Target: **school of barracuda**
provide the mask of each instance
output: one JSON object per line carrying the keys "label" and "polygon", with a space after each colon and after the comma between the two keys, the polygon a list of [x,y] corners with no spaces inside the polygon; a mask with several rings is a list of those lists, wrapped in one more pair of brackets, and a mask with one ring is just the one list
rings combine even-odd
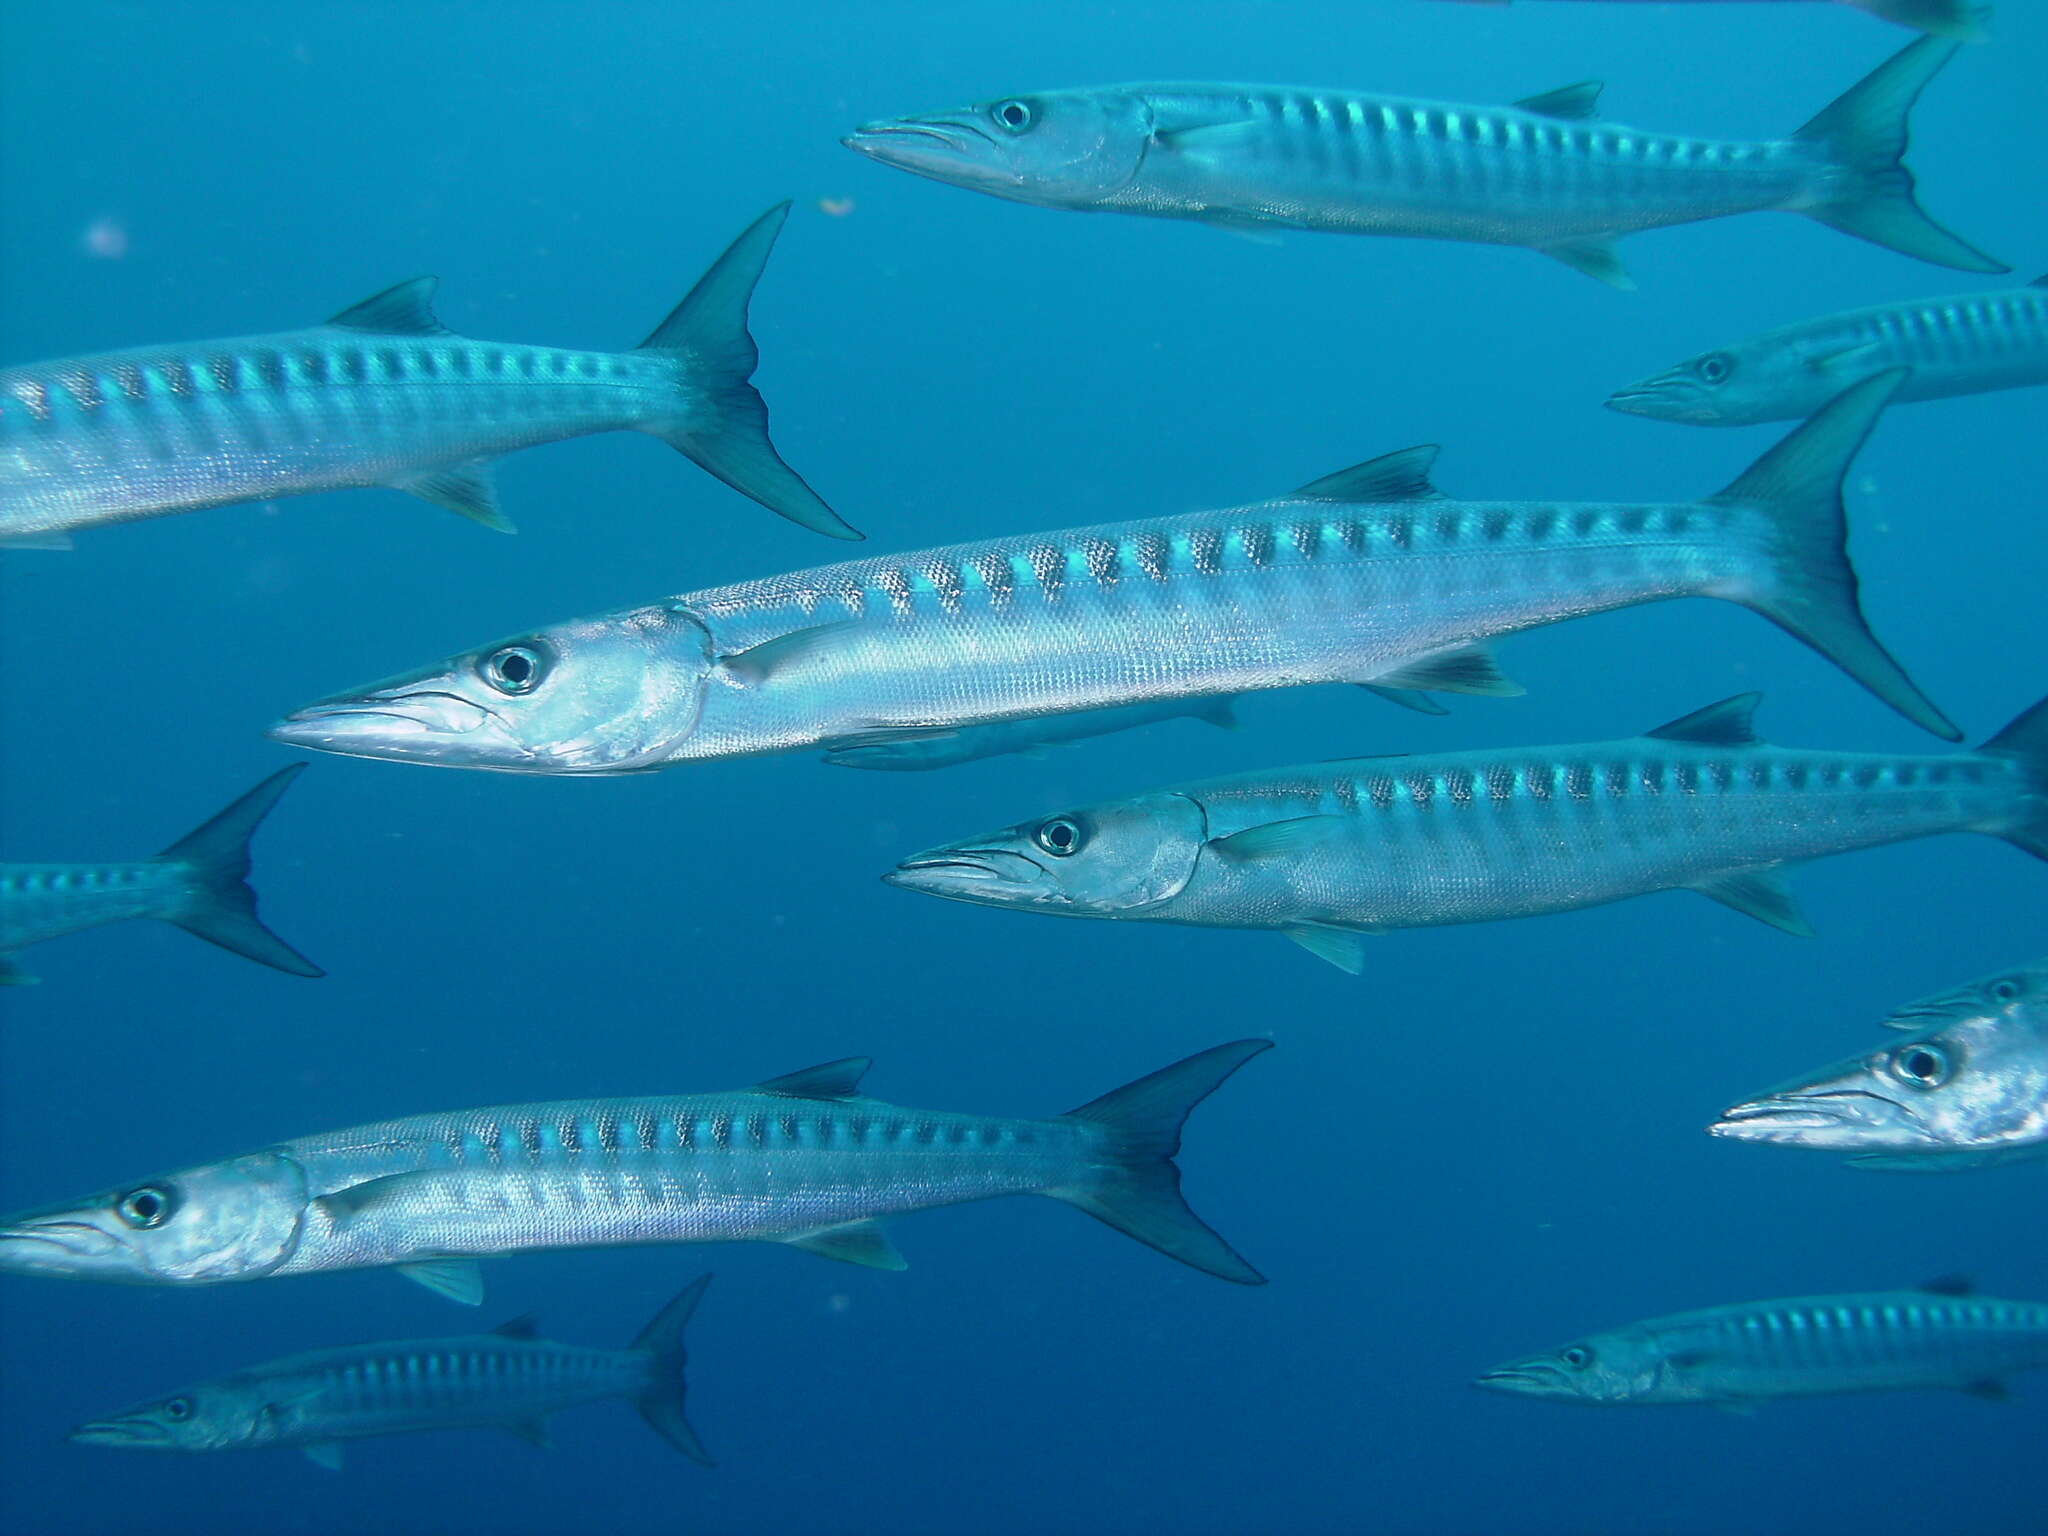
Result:
{"label": "school of barracuda", "polygon": [[[528,629],[309,703],[268,727],[275,741],[348,757],[537,775],[598,776],[799,750],[837,766],[917,773],[1188,718],[1233,729],[1243,694],[1338,683],[1432,714],[1439,694],[1518,695],[1488,647],[1533,627],[1678,597],[1705,596],[1753,609],[1924,731],[1964,739],[1864,622],[1843,489],[1856,454],[1893,404],[2048,383],[2048,278],[1795,320],[1653,373],[1608,397],[1615,411],[1698,425],[1800,423],[1722,490],[1693,501],[1452,500],[1433,485],[1434,446],[1391,452],[1252,505],[1188,513],[1131,505],[1121,521],[965,541],[757,578]],[[1205,1274],[1251,1286],[1265,1279],[1188,1206],[1176,1162],[1188,1113],[1271,1041],[1211,1046],[1065,1114],[1030,1120],[901,1108],[864,1096],[865,1058],[840,1059],[738,1090],[544,1099],[305,1134],[0,1217],[0,1272],[161,1287],[385,1267],[458,1302],[482,1302],[481,1259],[547,1249],[753,1240],[886,1271],[904,1268],[884,1217],[1006,1195],[1050,1196]],[[1134,790],[902,857],[887,883],[955,901],[1060,916],[1277,932],[1352,974],[1398,929],[1535,916],[1683,888],[1795,935],[1811,932],[1784,876],[1803,861],[1945,832],[1981,832],[2048,860],[2048,700],[1969,750],[1910,755],[1774,746],[1756,736],[1753,692],[1614,741],[1337,760]],[[1784,139],[1708,141],[1603,122],[1592,83],[1493,107],[1339,90],[1191,82],[1056,89],[864,124],[843,143],[880,164],[1022,204],[1194,220],[1237,232],[1322,231],[1523,246],[1621,288],[1620,236],[1746,212],[1789,210],[1917,260],[1977,274],[2010,270],[1928,216],[1903,161],[1913,103],[1986,27],[1960,0],[1844,0],[1921,35]],[[790,205],[762,213],[639,348],[605,353],[466,340],[438,324],[431,278],[403,282],[309,329],[62,358],[0,369],[0,545],[62,549],[78,529],[336,488],[387,485],[507,532],[490,462],[516,449],[616,429],[657,435],[742,494],[818,534],[859,538],[772,446],[747,311]],[[709,1277],[691,1284],[624,1350],[550,1343],[524,1317],[489,1334],[336,1345],[240,1369],[76,1428],[84,1444],[191,1451],[290,1445],[335,1468],[345,1440],[436,1428],[497,1427],[541,1443],[554,1410],[620,1396],[686,1457],[711,1461],[684,1415],[684,1333]],[[1949,1279],[1927,1287],[1718,1306],[1649,1319],[1485,1371],[1478,1386],[1556,1402],[1735,1406],[1808,1395],[1932,1387],[1999,1396],[2013,1372],[2048,1364],[2048,1304],[1991,1300]],[[1836,1152],[1868,1170],[1953,1173],[2048,1156],[2048,959],[1902,1006],[1890,1041],[1727,1107],[1714,1137]],[[293,977],[324,973],[258,921],[248,844],[304,765],[287,766],[151,859],[0,865],[0,984],[30,984],[19,951],[91,926],[154,917]]]}

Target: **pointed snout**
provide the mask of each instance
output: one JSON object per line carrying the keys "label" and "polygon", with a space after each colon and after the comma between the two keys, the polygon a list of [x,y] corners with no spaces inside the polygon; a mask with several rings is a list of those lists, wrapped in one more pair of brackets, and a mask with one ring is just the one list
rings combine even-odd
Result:
{"label": "pointed snout", "polygon": [[99,1227],[68,1213],[18,1215],[0,1227],[0,1272],[55,1275],[81,1275],[122,1254],[122,1245]]}
{"label": "pointed snout", "polygon": [[265,734],[280,743],[343,755],[474,767],[475,741],[500,735],[490,728],[503,723],[490,709],[456,693],[423,685],[404,685],[357,693],[339,694],[295,710],[269,727]]}
{"label": "pointed snout", "polygon": [[114,1418],[92,1421],[79,1425],[70,1432],[69,1437],[74,1443],[114,1446],[168,1448],[169,1440],[162,1426],[146,1418]]}
{"label": "pointed snout", "polygon": [[1809,1091],[1779,1091],[1733,1105],[1706,1129],[1710,1135],[1740,1141],[1851,1151],[1924,1145],[1930,1138],[1896,1102],[1866,1090],[1817,1088]]}
{"label": "pointed snout", "polygon": [[981,847],[938,848],[912,856],[881,877],[889,885],[951,899],[979,902],[997,902],[1019,899],[1042,888],[1045,870],[1030,858],[1014,851]]}

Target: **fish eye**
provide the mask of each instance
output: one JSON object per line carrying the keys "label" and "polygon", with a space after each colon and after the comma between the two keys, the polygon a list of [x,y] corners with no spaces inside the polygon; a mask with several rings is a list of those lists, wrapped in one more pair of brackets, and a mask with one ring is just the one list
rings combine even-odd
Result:
{"label": "fish eye", "polygon": [[1040,824],[1032,834],[1033,841],[1044,851],[1056,857],[1068,857],[1079,851],[1085,842],[1085,834],[1079,823],[1069,818],[1058,817]]}
{"label": "fish eye", "polygon": [[1926,1041],[1899,1047],[1891,1053],[1889,1065],[1894,1076],[1910,1086],[1926,1089],[1938,1088],[1951,1079],[1954,1067],[1948,1052],[1941,1046]]}
{"label": "fish eye", "polygon": [[1010,132],[1021,134],[1030,128],[1035,120],[1035,112],[1029,103],[1020,99],[1010,99],[998,103],[991,109],[990,116],[998,125]]}
{"label": "fish eye", "polygon": [[1574,1345],[1566,1348],[1560,1352],[1560,1359],[1570,1368],[1575,1371],[1584,1370],[1592,1364],[1594,1358],[1593,1351],[1588,1347],[1581,1345]]}
{"label": "fish eye", "polygon": [[479,664],[479,673],[492,688],[509,695],[525,694],[537,686],[545,670],[544,660],[540,652],[530,645],[507,645],[493,652]]}
{"label": "fish eye", "polygon": [[181,1422],[191,1418],[193,1411],[193,1404],[189,1398],[179,1397],[168,1400],[163,1406],[163,1411],[166,1417],[175,1422]]}
{"label": "fish eye", "polygon": [[123,1221],[134,1228],[146,1230],[161,1226],[168,1218],[175,1205],[174,1196],[168,1189],[152,1186],[145,1186],[130,1191],[117,1202],[116,1212]]}
{"label": "fish eye", "polygon": [[2023,984],[2018,978],[2006,977],[1994,981],[1989,988],[1989,995],[1994,1002],[2004,1004],[2016,1001],[2021,997],[2025,989]]}
{"label": "fish eye", "polygon": [[1696,373],[1702,381],[1710,385],[1717,385],[1725,381],[1734,370],[1734,361],[1727,353],[1715,352],[1702,357],[1695,366]]}

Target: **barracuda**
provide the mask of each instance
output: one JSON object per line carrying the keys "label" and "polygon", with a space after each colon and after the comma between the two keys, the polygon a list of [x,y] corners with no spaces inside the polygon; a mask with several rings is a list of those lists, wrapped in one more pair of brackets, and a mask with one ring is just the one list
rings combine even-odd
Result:
{"label": "barracuda", "polygon": [[1236,721],[1230,698],[1214,700],[1173,700],[962,728],[907,740],[886,731],[872,741],[853,738],[835,744],[824,759],[833,765],[884,771],[927,771],[1006,754],[1040,755],[1043,749],[1184,717],[1196,718],[1222,729],[1235,729]]}
{"label": "barracuda", "polygon": [[117,863],[0,863],[0,985],[26,985],[36,980],[12,959],[13,952],[33,943],[128,919],[151,918],[169,922],[236,954],[293,975],[317,978],[325,973],[266,928],[257,916],[255,891],[246,883],[250,867],[249,842],[255,831],[304,766],[298,764],[275,773],[210,820],[153,858]]}
{"label": "barracuda", "polygon": [[602,774],[808,747],[913,742],[985,723],[1331,681],[1411,691],[1517,692],[1474,647],[1484,640],[1560,620],[1678,596],[1711,596],[1749,606],[1821,651],[1914,722],[1951,740],[1960,736],[1867,630],[1846,552],[1841,479],[1900,376],[1894,373],[1853,387],[1714,498],[1682,504],[1448,501],[1427,480],[1435,449],[1410,449],[1322,479],[1285,499],[1230,510],[975,543],[848,563],[694,593],[528,633],[306,706],[270,729],[274,739],[339,754],[521,773]]}
{"label": "barracuda", "polygon": [[[1966,0],[1836,0],[1869,14],[1900,25],[1964,41],[1979,41],[1985,35],[1978,8]],[[1466,0],[1478,4],[1506,4],[1509,0]]]}
{"label": "barracuda", "polygon": [[1346,92],[1219,84],[1139,84],[1012,96],[947,113],[868,123],[843,142],[861,154],[929,178],[1033,205],[1190,219],[1253,233],[1290,229],[1462,240],[1533,248],[1616,287],[1632,287],[1611,242],[1629,233],[1748,212],[1789,211],[1928,262],[1979,273],[2009,270],[1931,221],[1914,200],[1912,175],[1902,164],[1912,103],[1960,45],[1930,37],[1910,44],[1786,140],[1752,142],[1698,139],[1594,122],[1598,83],[1577,84],[1504,107],[1452,104]]}
{"label": "barracuda", "polygon": [[1615,392],[1605,404],[1623,413],[1697,425],[1740,426],[1804,416],[1857,380],[1900,366],[1912,370],[1894,399],[1917,401],[2048,383],[2048,276],[2024,287],[1857,309],[1785,326],[1694,357]]}
{"label": "barracuda", "polygon": [[1966,1282],[1944,1279],[1923,1290],[1818,1296],[1723,1306],[1651,1319],[1504,1366],[1478,1377],[1476,1386],[1523,1396],[1579,1403],[1663,1405],[1701,1403],[1739,1407],[1768,1399],[1903,1389],[1959,1390],[1980,1396],[2004,1397],[2006,1377],[2020,1370],[2048,1366],[2048,1306],[1973,1296]]}
{"label": "barracuda", "polygon": [[766,408],[750,382],[759,355],[746,325],[749,302],[789,206],[771,209],[738,238],[662,325],[634,352],[604,353],[475,341],[448,332],[432,314],[433,278],[400,284],[308,330],[62,359],[0,370],[0,543],[63,548],[72,529],[342,487],[392,486],[507,532],[490,477],[491,460],[516,449],[604,431],[635,430],[663,438],[719,478],[786,518],[833,537],[859,538],[780,458],[768,437]]}
{"label": "barracuda", "polygon": [[686,1354],[683,1331],[710,1280],[705,1275],[685,1289],[623,1350],[577,1347],[540,1339],[530,1315],[484,1335],[389,1342],[333,1349],[270,1361],[80,1426],[70,1438],[83,1444],[192,1452],[296,1446],[319,1465],[339,1470],[346,1440],[430,1430],[498,1427],[542,1447],[549,1444],[546,1416],[562,1409],[611,1397],[627,1398],[667,1442],[703,1466],[713,1463],[684,1415]]}
{"label": "barracuda", "polygon": [[1727,1109],[1709,1132],[1724,1138],[1851,1153],[1851,1165],[1888,1171],[1952,1172],[2048,1156],[2048,958],[1989,976],[1902,1008],[1886,1023],[1909,1038],[1819,1070]]}
{"label": "barracuda", "polygon": [[2048,701],[2041,702],[1976,752],[1936,758],[1812,752],[1761,745],[1753,733],[1754,693],[1713,705],[1633,740],[1393,759],[1361,759],[1212,780],[1058,814],[917,854],[884,878],[894,885],[950,899],[1055,915],[1278,931],[1351,973],[1363,969],[1363,936],[1400,928],[1476,922],[1568,911],[1668,889],[1691,888],[1792,934],[1810,933],[1779,873],[1795,862],[1946,832],[1988,833],[2048,859]]}
{"label": "barracuda", "polygon": [[739,1091],[669,1097],[559,1101],[412,1117],[279,1144],[260,1152],[140,1182],[81,1201],[20,1214],[0,1224],[0,1271],[141,1284],[192,1285],[391,1265],[430,1288],[473,1305],[483,1296],[475,1257],[520,1251],[659,1243],[771,1240],[876,1269],[904,1268],[877,1217],[1007,1195],[1040,1194],[1067,1202],[1189,1266],[1244,1285],[1263,1279],[1185,1204],[1174,1159],[1188,1113],[1271,1041],[1245,1040],[1196,1054],[1055,1119],[1019,1120],[897,1108],[859,1095],[866,1058],[838,1061]]}

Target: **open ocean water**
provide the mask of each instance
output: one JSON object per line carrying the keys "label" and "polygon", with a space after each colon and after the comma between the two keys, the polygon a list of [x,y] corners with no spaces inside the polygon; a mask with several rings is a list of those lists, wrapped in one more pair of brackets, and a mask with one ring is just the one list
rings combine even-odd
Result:
{"label": "open ocean water", "polygon": [[[2018,1377],[2008,1404],[1934,1392],[1779,1401],[1748,1417],[1701,1408],[1578,1409],[1475,1392],[1478,1371],[1579,1334],[1697,1305],[1973,1276],[1989,1294],[2048,1301],[2042,1165],[1921,1179],[1702,1134],[1724,1104],[1876,1042],[1895,1005],[2041,952],[2048,870],[1990,838],[1941,838],[1818,863],[1794,878],[1819,937],[1800,942],[1683,891],[1553,918],[1389,935],[1352,979],[1271,934],[1038,919],[916,898],[877,881],[906,852],[1056,808],[1190,778],[1328,757],[1623,737],[1742,689],[1763,689],[1765,735],[1810,747],[1926,752],[1936,746],[1757,616],[1685,601],[1538,630],[1500,648],[1529,695],[1423,719],[1339,687],[1250,696],[1235,734],[1190,721],[926,775],[845,772],[803,753],[585,783],[318,758],[257,837],[255,879],[269,923],[332,973],[306,982],[247,964],[158,923],[100,928],[23,957],[44,982],[0,997],[0,1209],[12,1210],[303,1134],[406,1113],[527,1099],[736,1087],[836,1056],[873,1055],[869,1091],[901,1105],[1050,1116],[1199,1048],[1250,1035],[1278,1043],[1194,1114],[1181,1159],[1192,1204],[1272,1281],[1225,1286],[1047,1201],[993,1201],[893,1221],[908,1272],[869,1272],[767,1244],[564,1252],[489,1260],[482,1318],[376,1269],[219,1288],[125,1288],[0,1275],[0,1529],[30,1533],[890,1532],[2011,1533],[2048,1528],[2036,1467],[2048,1380]],[[898,174],[839,147],[855,123],[1043,86],[1232,78],[1494,102],[1596,77],[1618,122],[1747,138],[1789,133],[1910,35],[1833,5],[1041,4],[71,4],[0,11],[0,361],[305,326],[403,277],[438,273],[442,320],[474,337],[630,348],[761,208],[797,203],[753,308],[778,446],[879,551],[1252,501],[1406,444],[1443,443],[1436,481],[1454,496],[1684,499],[1722,487],[1784,429],[1692,430],[1601,410],[1611,389],[1714,344],[1837,307],[1993,287],[1784,216],[1721,220],[1628,239],[1632,296],[1513,248],[1293,234],[1272,249],[1188,224],[1027,209]],[[292,706],[528,625],[852,555],[764,512],[653,440],[613,433],[511,454],[497,471],[511,539],[387,490],[346,491],[86,531],[74,553],[0,553],[0,846],[11,859],[141,858],[293,759],[262,728]],[[691,1328],[690,1415],[720,1467],[691,1466],[616,1402],[561,1414],[552,1453],[482,1430],[354,1442],[339,1476],[291,1453],[131,1456],[65,1439],[81,1420],[277,1354],[473,1329],[533,1310],[550,1338],[622,1346],[670,1293],[707,1268],[718,1276]],[[1851,542],[1874,626],[1975,742],[2045,692],[2042,392],[2018,390],[1895,408],[1854,466]],[[1927,90],[1910,153],[1925,205],[2029,279],[2048,267],[2048,17],[2019,0]]]}

